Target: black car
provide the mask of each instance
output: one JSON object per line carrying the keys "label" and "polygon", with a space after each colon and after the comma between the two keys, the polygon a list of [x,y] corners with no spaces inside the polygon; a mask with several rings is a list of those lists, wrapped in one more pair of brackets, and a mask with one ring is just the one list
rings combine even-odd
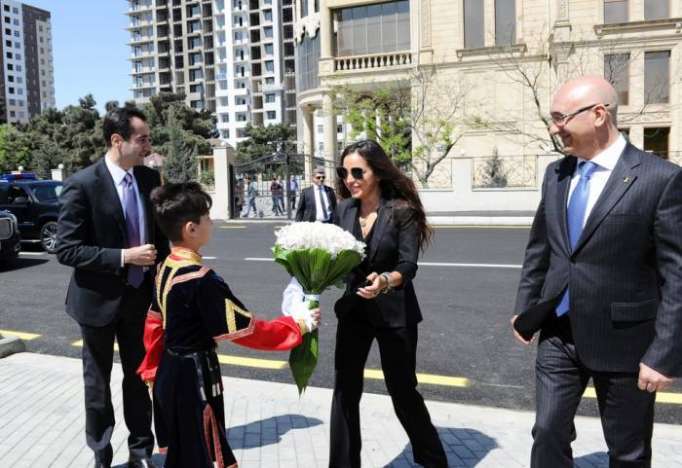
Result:
{"label": "black car", "polygon": [[61,181],[45,180],[39,180],[33,173],[22,173],[0,175],[0,210],[10,211],[17,219],[22,241],[40,243],[44,250],[50,253],[54,253],[56,247],[57,223],[60,206],[59,198],[63,185]]}
{"label": "black car", "polygon": [[18,256],[20,249],[20,236],[16,217],[9,212],[0,210],[0,264],[6,263],[12,261]]}

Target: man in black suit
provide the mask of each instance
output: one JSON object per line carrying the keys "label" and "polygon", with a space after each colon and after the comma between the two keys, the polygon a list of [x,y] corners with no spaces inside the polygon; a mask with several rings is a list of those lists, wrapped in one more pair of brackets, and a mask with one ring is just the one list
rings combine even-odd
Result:
{"label": "man in black suit", "polygon": [[135,373],[144,356],[143,331],[145,318],[151,299],[155,264],[163,260],[169,251],[168,243],[152,218],[152,208],[149,199],[150,192],[161,183],[159,173],[142,165],[144,157],[151,153],[150,131],[143,113],[130,107],[112,110],[104,117],[103,132],[108,151],[105,156],[92,165],[74,174],[66,181],[61,197],[63,203],[59,217],[57,255],[59,262],[74,268],[66,296],[66,312],[79,323],[83,340],[83,363],[86,415],[86,442],[95,453],[95,467],[111,466],[113,452],[110,441],[114,426],[114,412],[111,400],[110,377],[113,362],[114,340],[118,343],[123,371],[123,396],[124,418],[129,431],[129,467],[155,466],[151,461],[154,439],[151,429],[152,406],[146,386]]}
{"label": "man in black suit", "polygon": [[313,222],[318,221],[326,223],[332,222],[334,212],[336,208],[337,201],[333,189],[324,185],[325,177],[325,171],[323,167],[319,167],[315,169],[313,176],[313,185],[303,190],[301,194],[300,200],[295,219],[298,222],[304,221],[309,222]]}
{"label": "man in black suit", "polygon": [[[650,467],[655,393],[669,386],[682,369],[682,172],[679,167],[628,144],[617,129],[617,95],[611,84],[598,77],[585,77],[565,83],[555,94],[551,107],[552,132],[562,140],[567,156],[549,165],[544,178],[541,201],[535,217],[527,247],[515,309],[520,315],[537,304],[549,304],[547,318],[540,332],[536,364],[536,417],[531,463],[532,467],[573,467],[571,443],[576,437],[573,419],[589,378],[593,379],[612,467]],[[530,343],[515,331],[520,342]]]}

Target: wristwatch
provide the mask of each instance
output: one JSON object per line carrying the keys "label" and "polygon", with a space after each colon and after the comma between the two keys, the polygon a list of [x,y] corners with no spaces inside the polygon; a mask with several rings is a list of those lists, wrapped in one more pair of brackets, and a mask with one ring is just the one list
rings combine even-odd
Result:
{"label": "wristwatch", "polygon": [[390,283],[390,278],[389,273],[385,272],[382,272],[380,276],[384,278],[386,282],[386,287],[381,291],[385,294],[391,291],[392,289],[392,287]]}

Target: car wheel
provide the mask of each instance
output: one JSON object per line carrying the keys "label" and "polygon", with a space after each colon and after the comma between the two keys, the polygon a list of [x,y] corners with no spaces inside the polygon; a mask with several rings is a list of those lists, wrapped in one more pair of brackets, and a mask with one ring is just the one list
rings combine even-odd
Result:
{"label": "car wheel", "polygon": [[40,233],[40,241],[43,248],[47,252],[51,254],[55,253],[56,249],[57,239],[57,221],[47,221],[42,227]]}

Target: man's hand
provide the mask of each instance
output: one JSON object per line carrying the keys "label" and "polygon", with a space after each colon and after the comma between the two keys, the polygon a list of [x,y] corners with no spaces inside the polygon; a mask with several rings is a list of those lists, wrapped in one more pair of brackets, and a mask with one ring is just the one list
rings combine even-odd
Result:
{"label": "man's hand", "polygon": [[657,391],[661,391],[667,388],[672,384],[673,380],[642,363],[638,366],[640,367],[638,382],[638,386],[640,390],[652,393]]}
{"label": "man's hand", "polygon": [[527,346],[531,344],[534,338],[534,337],[529,340],[527,340],[522,336],[518,333],[514,327],[514,324],[518,317],[518,313],[517,315],[515,315],[511,318],[510,322],[512,326],[512,330],[515,337],[518,341]]}
{"label": "man's hand", "polygon": [[157,252],[153,244],[146,244],[141,246],[130,248],[124,250],[124,263],[140,266],[153,266],[156,260]]}

